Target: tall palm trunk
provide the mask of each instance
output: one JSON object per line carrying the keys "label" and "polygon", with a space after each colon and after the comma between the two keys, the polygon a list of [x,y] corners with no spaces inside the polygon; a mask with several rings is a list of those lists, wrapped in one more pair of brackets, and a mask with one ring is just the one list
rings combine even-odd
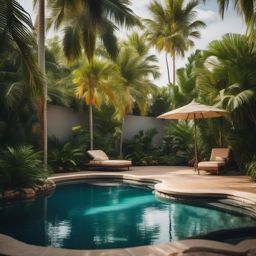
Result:
{"label": "tall palm trunk", "polygon": [[171,83],[170,78],[170,73],[168,59],[168,55],[166,52],[165,57],[166,64],[168,79],[168,84],[170,84]]}
{"label": "tall palm trunk", "polygon": [[169,96],[171,94],[171,90],[170,86],[171,82],[170,77],[170,73],[168,59],[168,55],[166,52],[165,56],[166,66],[168,78],[168,86]]}
{"label": "tall palm trunk", "polygon": [[173,86],[175,86],[176,80],[176,54],[174,50],[173,53],[173,57],[172,55],[173,65]]}
{"label": "tall palm trunk", "polygon": [[42,149],[43,147],[44,157],[44,164],[46,168],[47,166],[47,85],[45,77],[45,0],[39,0],[39,7],[38,14],[39,12],[38,29],[38,58],[39,68],[43,76],[43,96],[40,101],[39,106],[40,130],[40,145]]}
{"label": "tall palm trunk", "polygon": [[124,116],[122,120],[122,125],[120,138],[119,153],[120,157],[122,157],[123,149],[123,138],[124,124]]}
{"label": "tall palm trunk", "polygon": [[93,107],[92,103],[90,103],[89,108],[89,124],[90,128],[89,126],[90,132],[90,150],[93,150]]}

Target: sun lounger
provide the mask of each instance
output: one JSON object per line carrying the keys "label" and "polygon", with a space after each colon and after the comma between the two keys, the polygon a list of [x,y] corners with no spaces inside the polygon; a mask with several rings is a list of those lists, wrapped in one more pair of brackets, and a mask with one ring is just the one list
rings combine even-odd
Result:
{"label": "sun lounger", "polygon": [[88,150],[87,152],[90,157],[93,159],[89,161],[89,166],[99,167],[118,168],[128,168],[128,171],[131,165],[132,167],[132,162],[128,160],[110,160],[109,158],[104,151],[100,150]]}
{"label": "sun lounger", "polygon": [[213,148],[211,154],[210,161],[206,161],[200,162],[198,164],[198,170],[204,170],[208,172],[215,173],[217,173],[217,175],[223,170],[227,163],[229,159],[230,153],[230,149],[228,148]]}

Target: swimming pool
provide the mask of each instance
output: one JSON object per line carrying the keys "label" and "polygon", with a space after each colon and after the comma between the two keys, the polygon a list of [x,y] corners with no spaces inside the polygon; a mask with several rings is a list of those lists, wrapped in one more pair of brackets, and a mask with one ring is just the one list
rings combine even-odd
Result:
{"label": "swimming pool", "polygon": [[205,205],[193,205],[177,201],[161,202],[155,196],[153,191],[147,187],[130,185],[119,182],[107,183],[101,181],[72,183],[58,185],[54,194],[49,197],[41,197],[32,202],[18,202],[2,205],[0,209],[0,232],[11,236],[17,239],[31,244],[54,247],[78,249],[94,249],[121,248],[162,243],[205,234],[223,229],[256,226],[256,219],[250,216],[239,213],[225,211],[221,209],[211,208]]}

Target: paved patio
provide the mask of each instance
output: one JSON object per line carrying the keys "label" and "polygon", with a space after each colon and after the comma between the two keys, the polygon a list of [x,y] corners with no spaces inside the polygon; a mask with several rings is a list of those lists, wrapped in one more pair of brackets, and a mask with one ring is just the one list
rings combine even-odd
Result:
{"label": "paved patio", "polygon": [[156,182],[155,189],[161,192],[173,195],[196,196],[216,196],[220,195],[233,197],[238,200],[247,201],[256,205],[256,183],[251,182],[250,178],[244,175],[240,175],[236,172],[228,173],[225,175],[213,175],[203,171],[200,171],[200,175],[194,172],[193,168],[189,167],[173,166],[142,166],[140,167],[132,167],[130,171],[117,170],[115,171],[86,171],[74,173],[56,174],[52,176],[52,180],[59,181],[72,178],[75,179],[98,177],[103,177],[108,178],[115,177],[124,179],[141,180],[151,180]]}
{"label": "paved patio", "polygon": [[[256,209],[256,183],[252,183],[248,177],[240,175],[223,175],[217,176],[208,174],[202,171],[201,175],[197,175],[191,167],[174,167],[158,166],[156,167],[132,167],[130,171],[106,171],[108,170],[95,171],[87,170],[82,172],[55,174],[50,178],[57,182],[86,178],[97,178],[101,177],[108,178],[118,178],[139,181],[151,181],[155,183],[155,189],[160,193],[167,194],[171,196],[194,197],[221,197],[234,199],[240,204],[247,204],[251,205],[252,209]],[[26,244],[0,234],[0,251],[1,255],[26,256],[37,256],[41,255],[48,256],[57,255],[76,256],[117,255],[128,256],[135,255],[141,256],[158,255],[160,256],[189,255],[256,255],[256,239],[246,240],[236,245],[232,245],[223,243],[205,240],[185,240],[156,245],[112,250],[72,250],[35,246]]]}

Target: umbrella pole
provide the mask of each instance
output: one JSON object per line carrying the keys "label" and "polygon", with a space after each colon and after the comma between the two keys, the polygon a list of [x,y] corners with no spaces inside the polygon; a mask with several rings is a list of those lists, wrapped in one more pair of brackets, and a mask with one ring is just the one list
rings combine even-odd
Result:
{"label": "umbrella pole", "polygon": [[196,124],[195,113],[194,115],[194,133],[195,149],[195,161],[194,165],[195,173],[197,170],[198,174],[199,176],[200,174],[200,173],[198,169],[198,162],[197,147],[197,137],[196,128]]}

